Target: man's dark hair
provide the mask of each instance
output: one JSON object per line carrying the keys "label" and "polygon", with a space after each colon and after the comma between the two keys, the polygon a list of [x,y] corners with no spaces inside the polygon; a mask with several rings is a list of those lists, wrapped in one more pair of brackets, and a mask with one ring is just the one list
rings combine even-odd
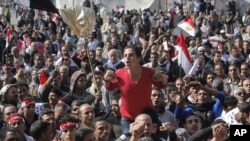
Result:
{"label": "man's dark hair", "polygon": [[139,48],[132,46],[126,46],[124,49],[124,50],[129,49],[133,49],[134,50],[137,57],[141,57],[142,56],[141,53],[140,48]]}
{"label": "man's dark hair", "polygon": [[8,126],[5,127],[1,128],[0,131],[0,140],[4,140],[5,139],[8,132],[17,133],[20,135],[21,138],[21,134],[20,131],[16,128]]}
{"label": "man's dark hair", "polygon": [[58,103],[55,105],[55,109],[58,108],[62,108],[64,110],[69,110],[68,105],[64,103]]}
{"label": "man's dark hair", "polygon": [[106,118],[102,116],[100,116],[96,117],[93,121],[93,127],[95,127],[96,123],[100,121],[107,121],[108,122]]}
{"label": "man's dark hair", "polygon": [[23,86],[29,89],[29,85],[26,83],[16,83],[17,88],[21,88]]}
{"label": "man's dark hair", "polygon": [[17,109],[14,105],[10,104],[5,104],[3,108],[2,109],[1,114],[3,115],[4,112],[6,108],[10,107],[14,107],[16,110],[17,112]]}
{"label": "man's dark hair", "polygon": [[152,90],[156,90],[160,92],[161,96],[164,97],[164,93],[163,92],[159,87],[155,86],[154,87],[153,85]]}
{"label": "man's dark hair", "polygon": [[62,118],[59,122],[59,126],[61,123],[67,122],[66,121],[75,123],[79,123],[80,121],[76,118],[73,116],[69,114],[66,115],[66,116]]}
{"label": "man's dark hair", "polygon": [[223,104],[222,104],[225,109],[227,109],[229,107],[236,107],[238,103],[238,101],[236,97],[231,95],[227,95],[229,96],[226,96],[223,102]]}
{"label": "man's dark hair", "polygon": [[39,120],[38,120],[34,122],[33,122],[30,128],[30,134],[35,140],[39,140],[42,133],[45,131],[48,132],[45,130],[48,130],[48,126],[51,125],[47,122]]}
{"label": "man's dark hair", "polygon": [[97,45],[97,47],[99,47],[103,48],[104,46],[104,42],[99,42]]}
{"label": "man's dark hair", "polygon": [[42,118],[44,115],[53,114],[55,113],[50,109],[48,108],[44,108],[41,112],[39,116],[39,120],[42,120]]}
{"label": "man's dark hair", "polygon": [[31,100],[35,101],[36,100],[32,97],[27,97],[23,99],[23,101],[27,100]]}
{"label": "man's dark hair", "polygon": [[250,102],[245,102],[241,103],[238,105],[239,111],[245,113],[249,113],[250,111]]}
{"label": "man's dark hair", "polygon": [[58,97],[62,97],[62,92],[58,89],[54,88],[50,90],[50,94],[51,92],[56,94]]}
{"label": "man's dark hair", "polygon": [[162,124],[162,123],[159,119],[158,115],[154,109],[145,109],[142,113],[149,115],[152,121],[152,123],[155,123],[159,126],[163,125]]}
{"label": "man's dark hair", "polygon": [[221,52],[220,51],[216,51],[213,53],[213,57],[217,54],[221,54]]}
{"label": "man's dark hair", "polygon": [[35,53],[34,56],[34,58],[39,57],[44,57],[42,53]]}
{"label": "man's dark hair", "polygon": [[85,127],[83,128],[81,128],[77,129],[75,136],[75,141],[83,141],[88,134],[93,133],[93,129]]}
{"label": "man's dark hair", "polygon": [[186,124],[187,121],[186,121],[188,117],[193,116],[195,116],[199,118],[201,123],[202,123],[203,119],[202,117],[192,112],[192,113],[187,114],[181,121],[181,123]]}
{"label": "man's dark hair", "polygon": [[79,106],[85,103],[83,100],[77,99],[78,100],[74,100],[71,104],[71,108],[73,108],[73,106]]}

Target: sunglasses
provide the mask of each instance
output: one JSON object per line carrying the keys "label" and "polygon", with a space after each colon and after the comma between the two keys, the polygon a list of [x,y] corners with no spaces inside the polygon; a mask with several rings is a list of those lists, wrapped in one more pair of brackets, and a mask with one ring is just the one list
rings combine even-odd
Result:
{"label": "sunglasses", "polygon": [[246,95],[246,92],[239,92],[235,94],[238,95],[244,95],[242,96]]}

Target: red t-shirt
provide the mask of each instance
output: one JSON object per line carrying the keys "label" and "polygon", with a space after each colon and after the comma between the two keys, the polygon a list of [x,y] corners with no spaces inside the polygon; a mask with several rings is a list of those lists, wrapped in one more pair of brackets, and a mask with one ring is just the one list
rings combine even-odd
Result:
{"label": "red t-shirt", "polygon": [[120,88],[121,94],[121,100],[122,104],[120,108],[121,113],[122,117],[124,117],[130,120],[134,120],[136,116],[143,112],[146,108],[153,108],[151,97],[152,84],[153,84],[161,88],[165,87],[159,82],[152,82],[151,77],[155,72],[153,69],[142,67],[142,73],[141,77],[137,83],[131,80],[131,79],[128,74],[127,68],[123,68],[116,71],[116,75],[117,79],[111,82],[109,87],[107,87],[108,90],[112,90],[118,87]]}

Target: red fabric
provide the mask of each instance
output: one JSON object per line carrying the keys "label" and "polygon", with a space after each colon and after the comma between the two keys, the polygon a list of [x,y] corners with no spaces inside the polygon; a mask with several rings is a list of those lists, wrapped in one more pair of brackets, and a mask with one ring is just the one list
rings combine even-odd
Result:
{"label": "red fabric", "polygon": [[41,75],[40,81],[40,85],[44,85],[45,84],[47,80],[47,76],[43,68]]}
{"label": "red fabric", "polygon": [[10,28],[8,28],[6,32],[6,37],[9,38],[10,38],[11,34]]}
{"label": "red fabric", "polygon": [[30,99],[26,99],[28,100],[24,100],[21,105],[21,107],[23,107],[27,106],[31,104],[35,104],[35,101]]}
{"label": "red fabric", "polygon": [[130,120],[134,120],[137,115],[141,114],[144,109],[149,108],[153,108],[151,97],[152,84],[153,84],[161,88],[165,87],[158,82],[152,82],[151,77],[155,72],[153,69],[142,67],[142,74],[140,79],[137,84],[132,81],[128,74],[127,69],[127,68],[120,69],[116,71],[117,79],[115,80],[110,83],[110,87],[107,88],[108,90],[112,90],[118,87],[120,88],[122,105],[120,109],[122,116]]}
{"label": "red fabric", "polygon": [[11,114],[8,120],[9,124],[11,124],[13,122],[18,120],[19,122],[20,120],[23,121],[23,118],[21,116],[14,114],[12,116]]}
{"label": "red fabric", "polygon": [[10,40],[11,36],[11,32],[9,27],[6,32],[6,36],[5,34],[6,38],[6,47],[10,46],[9,45]]}
{"label": "red fabric", "polygon": [[187,49],[187,48],[186,44],[185,39],[182,32],[181,32],[178,38],[177,37],[177,42],[178,44],[181,48],[187,58],[189,62],[192,62],[192,60]]}
{"label": "red fabric", "polygon": [[193,22],[191,17],[189,16],[185,18],[184,21],[188,23],[194,28],[195,28],[195,26],[194,22]]}
{"label": "red fabric", "polygon": [[67,121],[60,124],[60,130],[64,129],[68,128],[66,129],[71,128],[77,128],[77,124],[73,122],[72,122]]}
{"label": "red fabric", "polygon": [[19,54],[22,50],[23,44],[22,40],[19,39],[18,42],[18,46]]}

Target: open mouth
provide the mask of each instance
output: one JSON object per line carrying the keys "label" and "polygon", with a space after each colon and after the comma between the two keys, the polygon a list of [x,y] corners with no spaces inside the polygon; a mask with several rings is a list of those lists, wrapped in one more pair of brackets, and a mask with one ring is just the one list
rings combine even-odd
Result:
{"label": "open mouth", "polygon": [[155,104],[159,104],[159,101],[154,101]]}

